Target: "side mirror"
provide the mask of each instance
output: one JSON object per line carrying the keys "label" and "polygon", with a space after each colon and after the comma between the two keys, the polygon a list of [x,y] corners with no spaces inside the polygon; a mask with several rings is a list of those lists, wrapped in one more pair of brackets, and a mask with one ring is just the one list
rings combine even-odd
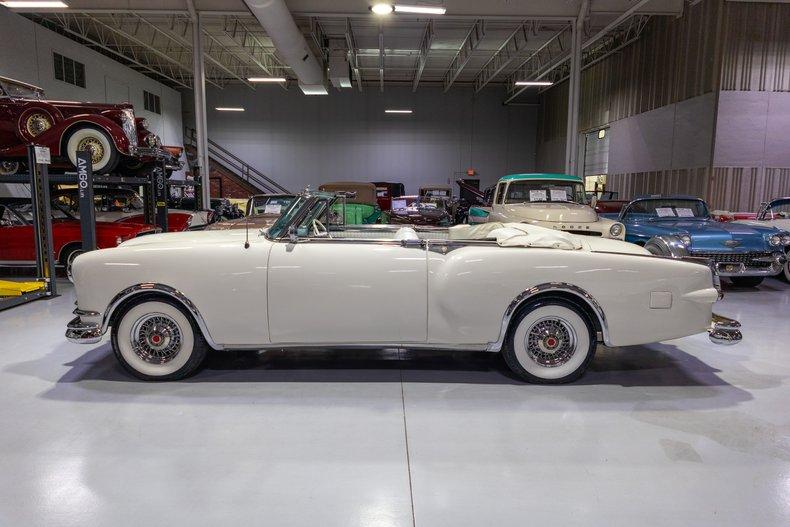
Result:
{"label": "side mirror", "polygon": [[297,243],[299,238],[297,233],[297,229],[295,225],[291,225],[288,229],[289,242],[292,243]]}

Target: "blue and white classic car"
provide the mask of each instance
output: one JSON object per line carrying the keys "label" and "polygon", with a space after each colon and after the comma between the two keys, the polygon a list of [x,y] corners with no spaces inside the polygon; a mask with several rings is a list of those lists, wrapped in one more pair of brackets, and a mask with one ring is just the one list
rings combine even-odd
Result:
{"label": "blue and white classic car", "polygon": [[717,222],[711,218],[706,204],[702,199],[690,197],[663,197],[651,196],[634,200],[624,207],[618,218],[626,226],[626,241],[643,246],[653,254],[674,257],[701,257],[709,259],[720,276],[727,276],[736,286],[756,287],[766,276],[774,276],[782,272],[786,248],[790,243],[790,233],[770,226],[750,225]]}

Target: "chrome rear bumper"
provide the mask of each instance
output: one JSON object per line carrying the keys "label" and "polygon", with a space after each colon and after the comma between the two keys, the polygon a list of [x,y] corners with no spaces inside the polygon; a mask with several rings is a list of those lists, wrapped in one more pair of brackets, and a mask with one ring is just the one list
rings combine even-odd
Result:
{"label": "chrome rear bumper", "polygon": [[103,333],[100,324],[96,323],[83,323],[78,315],[68,323],[65,335],[68,340],[73,343],[84,344],[91,344],[99,342],[101,340]]}
{"label": "chrome rear bumper", "polygon": [[708,329],[709,338],[713,343],[721,345],[733,345],[739,343],[742,339],[742,335],[740,331],[740,324],[738,321],[721,316],[713,313],[710,326]]}

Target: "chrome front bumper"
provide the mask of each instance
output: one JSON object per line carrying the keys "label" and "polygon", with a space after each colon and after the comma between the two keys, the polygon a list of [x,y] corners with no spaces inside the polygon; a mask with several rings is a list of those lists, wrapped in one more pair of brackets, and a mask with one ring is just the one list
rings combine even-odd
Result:
{"label": "chrome front bumper", "polygon": [[103,336],[103,332],[99,323],[89,323],[83,322],[78,315],[68,323],[65,335],[69,342],[81,344],[93,344],[99,342]]}
{"label": "chrome front bumper", "polygon": [[716,273],[720,276],[728,277],[749,276],[775,276],[782,272],[786,259],[782,254],[775,257],[763,257],[755,258],[754,261],[758,261],[770,263],[770,266],[762,268],[750,268],[742,263],[734,263],[720,262],[715,265]]}
{"label": "chrome front bumper", "polygon": [[742,335],[740,331],[740,323],[736,320],[721,316],[714,313],[712,316],[711,323],[708,329],[709,338],[713,343],[721,345],[733,345],[739,343],[742,339]]}

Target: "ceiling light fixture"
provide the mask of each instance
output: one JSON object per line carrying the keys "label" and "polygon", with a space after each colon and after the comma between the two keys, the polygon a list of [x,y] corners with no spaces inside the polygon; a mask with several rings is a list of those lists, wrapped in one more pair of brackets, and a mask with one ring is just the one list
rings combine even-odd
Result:
{"label": "ceiling light fixture", "polygon": [[0,1],[0,5],[2,5],[11,9],[36,8],[68,8],[68,5],[62,1],[41,1],[29,0],[25,1],[13,0]]}
{"label": "ceiling light fixture", "polygon": [[382,16],[391,14],[393,10],[393,6],[391,4],[383,3],[377,3],[370,7],[370,9],[374,14]]}
{"label": "ceiling light fixture", "polygon": [[390,114],[412,114],[414,110],[408,109],[385,109],[385,113]]}
{"label": "ceiling light fixture", "polygon": [[244,112],[245,110],[244,108],[240,107],[216,107],[215,110],[219,111],[240,112]]}
{"label": "ceiling light fixture", "polygon": [[516,81],[515,84],[517,86],[549,86],[553,85],[553,82],[549,81]]}
{"label": "ceiling light fixture", "polygon": [[247,80],[254,83],[279,83],[286,82],[286,79],[282,77],[249,77]]}
{"label": "ceiling light fixture", "polygon": [[394,7],[394,12],[399,13],[426,14],[444,15],[446,12],[446,8],[442,7],[434,6],[406,5],[395,4]]}

